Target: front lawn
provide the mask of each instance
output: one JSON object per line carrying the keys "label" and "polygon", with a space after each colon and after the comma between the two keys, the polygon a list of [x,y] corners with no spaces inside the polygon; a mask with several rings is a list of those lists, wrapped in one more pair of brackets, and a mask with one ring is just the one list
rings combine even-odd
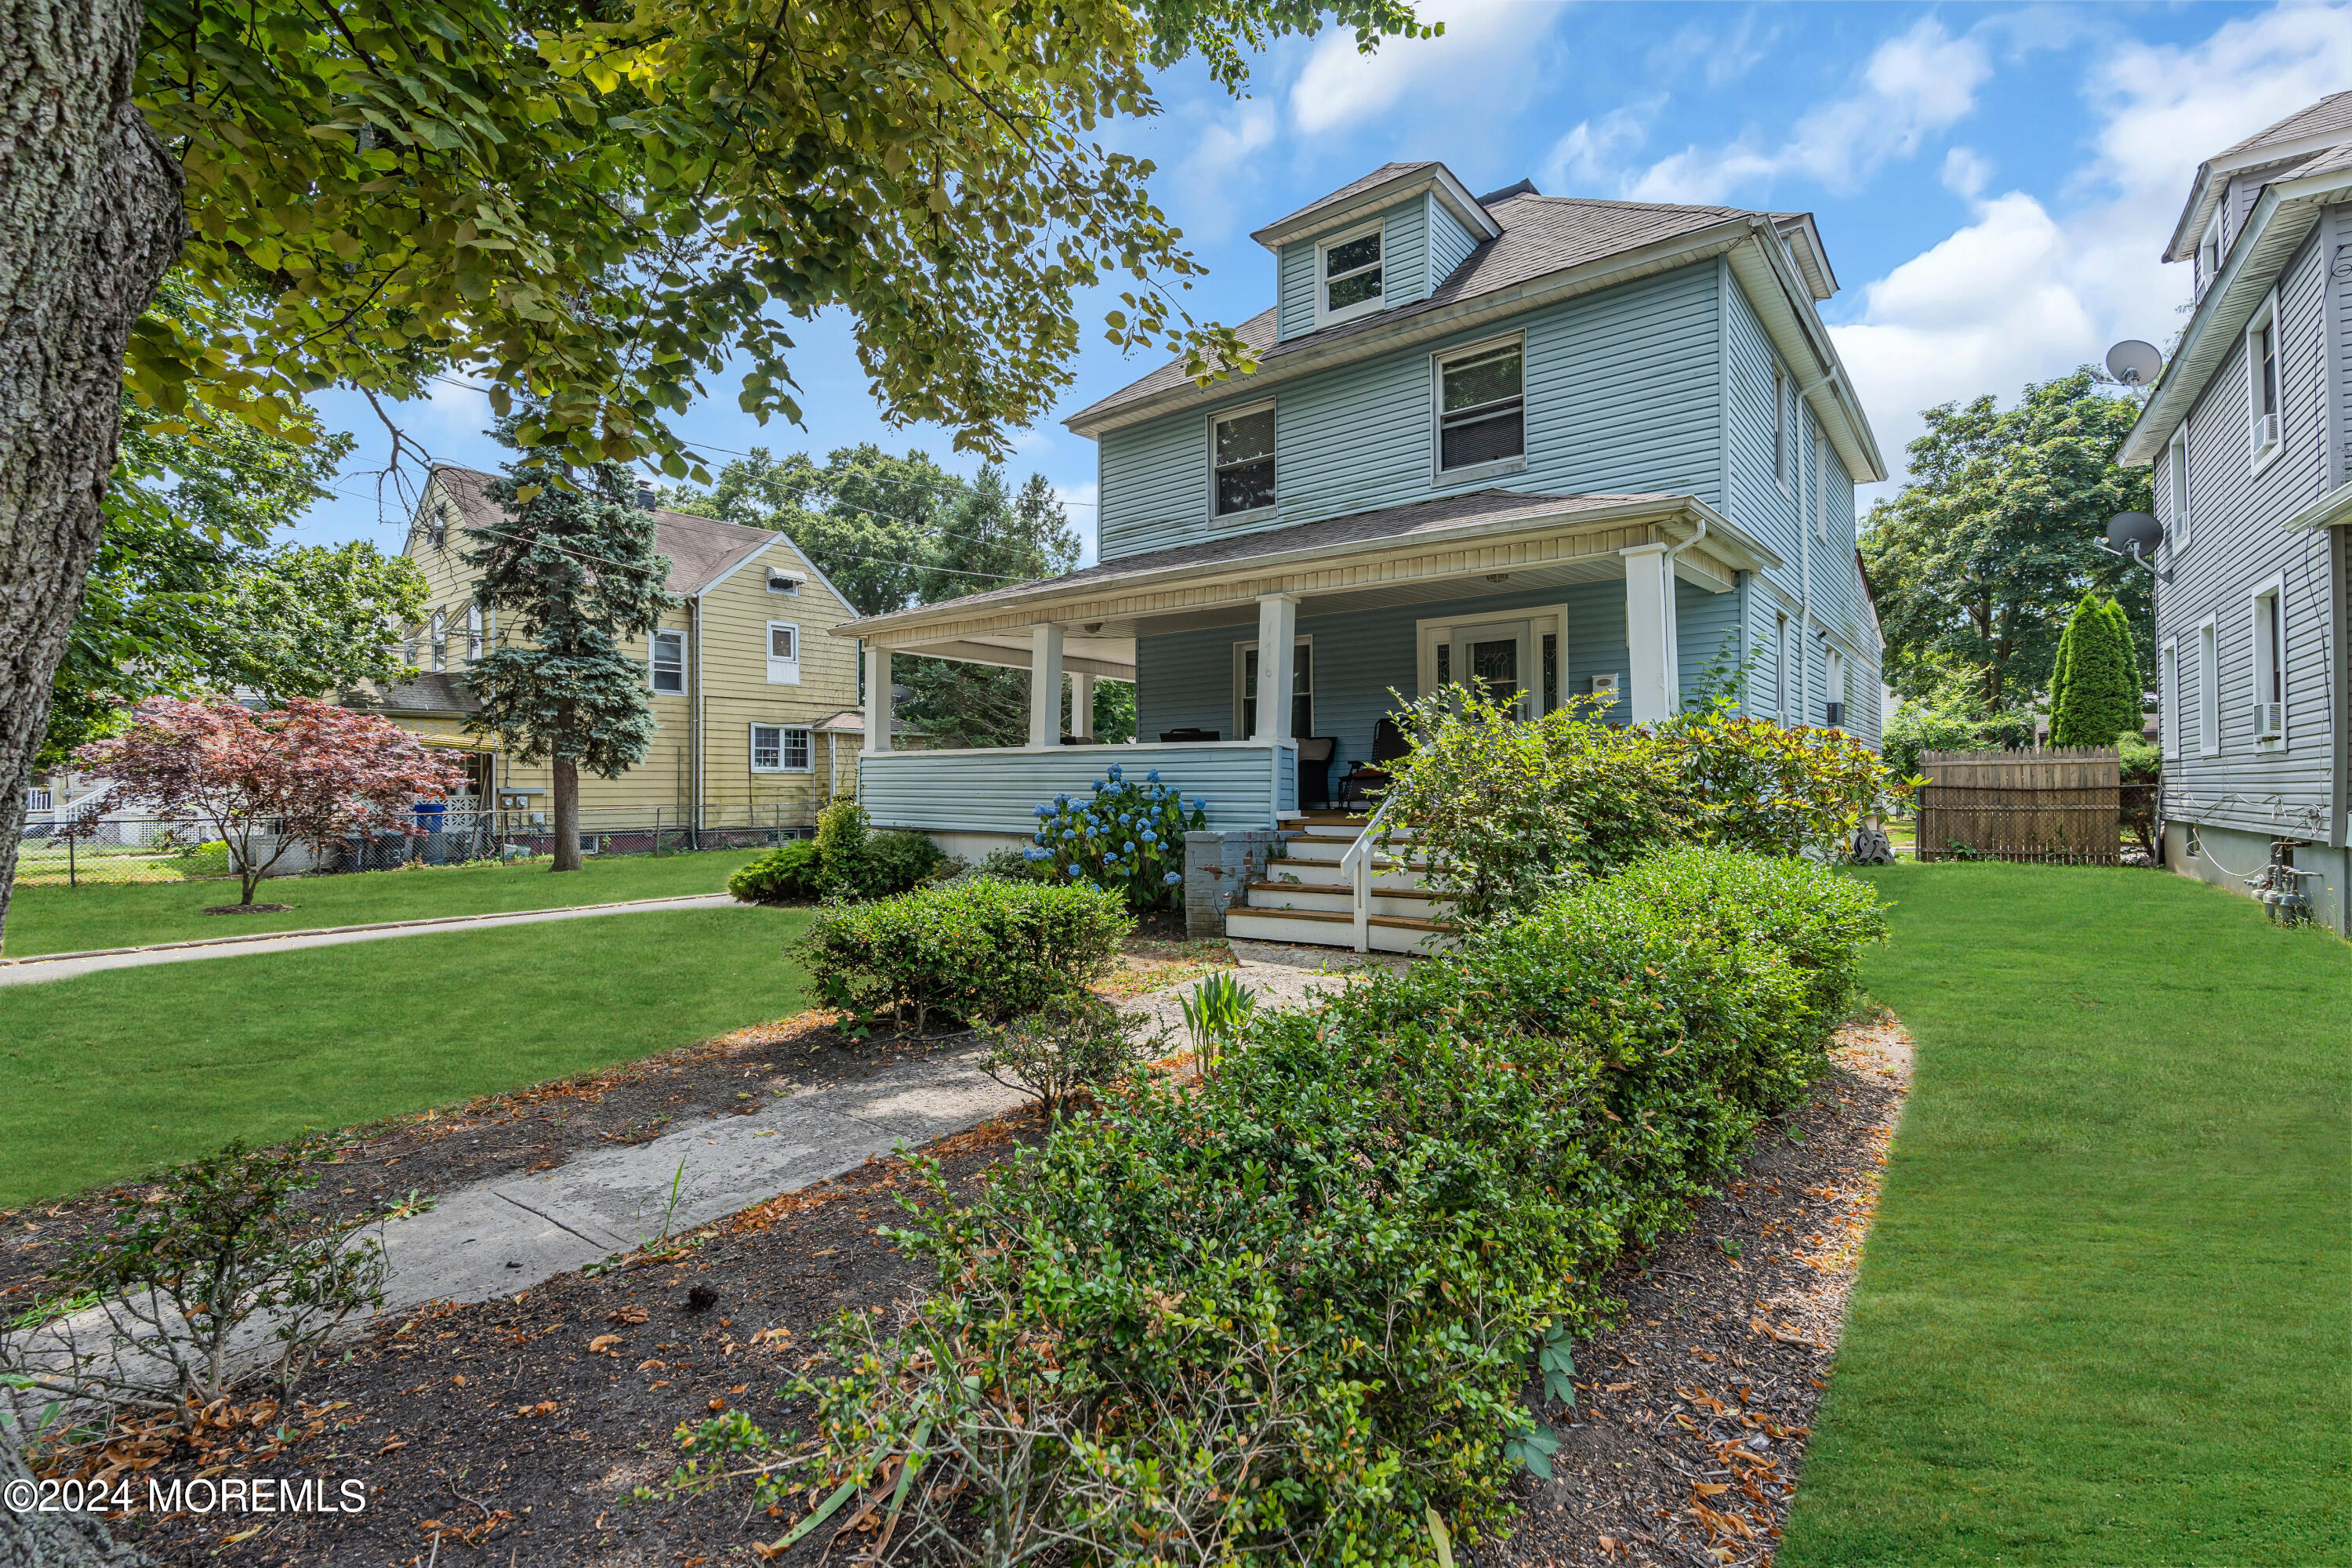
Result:
{"label": "front lawn", "polygon": [[257,900],[294,906],[284,914],[205,916],[204,908],[236,902],[239,886],[230,881],[61,887],[17,885],[6,922],[5,954],[12,957],[256,932],[564,907],[725,890],[728,876],[755,852],[730,850],[673,855],[591,858],[579,872],[554,875],[545,860],[509,866],[485,862],[463,866],[268,879]]}
{"label": "front lawn", "polygon": [[11,1207],[133,1175],[243,1137],[257,1143],[359,1123],[633,1059],[801,1009],[804,975],[781,952],[809,918],[800,910],[716,909],[625,915],[404,937],[364,943],[138,968],[0,989],[0,1082],[6,1083],[6,1126],[0,1137],[0,1207]]}
{"label": "front lawn", "polygon": [[2352,1343],[2352,1234],[2346,1152],[2352,1147],[2352,949],[2328,936],[2269,928],[2252,901],[2159,872],[1994,865],[1904,865],[1863,872],[1894,901],[1894,941],[1868,962],[1867,985],[1908,1025],[1919,1049],[1917,1076],[1780,1560],[1787,1563],[2341,1563],[2352,1559],[2343,1469]]}

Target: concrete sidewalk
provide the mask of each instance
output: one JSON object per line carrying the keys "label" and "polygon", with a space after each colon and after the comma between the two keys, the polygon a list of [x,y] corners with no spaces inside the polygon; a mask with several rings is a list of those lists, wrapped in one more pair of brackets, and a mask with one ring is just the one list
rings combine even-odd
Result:
{"label": "concrete sidewalk", "polygon": [[296,950],[465,929],[516,925],[620,914],[726,907],[751,908],[723,892],[546,910],[495,913],[222,937],[137,947],[0,959],[0,985],[34,984],[114,969]]}

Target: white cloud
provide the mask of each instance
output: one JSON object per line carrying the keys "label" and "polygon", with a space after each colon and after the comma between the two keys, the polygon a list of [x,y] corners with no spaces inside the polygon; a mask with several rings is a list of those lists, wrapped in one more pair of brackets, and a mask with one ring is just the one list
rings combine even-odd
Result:
{"label": "white cloud", "polygon": [[1973,110],[1976,90],[1990,72],[1985,47],[1972,37],[1952,37],[1934,18],[1923,18],[1905,33],[1880,45],[1864,66],[1855,90],[1816,108],[1801,119],[1788,140],[1777,148],[1764,149],[1744,142],[1712,151],[1691,146],[1654,164],[1630,189],[1636,200],[1718,203],[1743,190],[1767,187],[1781,178],[1800,177],[1836,190],[1853,189],[1885,162],[1913,153],[1928,135],[1949,127]]}
{"label": "white cloud", "polygon": [[1444,23],[1444,35],[1431,40],[1388,39],[1370,56],[1359,53],[1352,28],[1334,27],[1318,40],[1289,96],[1290,115],[1298,132],[1315,135],[1351,127],[1387,112],[1412,93],[1453,88],[1474,93],[1478,113],[1492,112],[1498,83],[1518,84],[1532,67],[1537,41],[1551,26],[1560,8],[1546,0],[1432,0],[1414,8],[1421,21]]}
{"label": "white cloud", "polygon": [[1650,123],[1668,100],[1660,94],[1617,109],[1597,120],[1580,121],[1557,141],[1545,158],[1538,185],[1548,195],[1573,195],[1601,186],[1622,163],[1622,154],[1639,147],[1646,138]]}
{"label": "white cloud", "polygon": [[1941,172],[1941,180],[1946,188],[1969,201],[1977,198],[1990,181],[1993,165],[1972,149],[1963,146],[1954,146],[1948,151]]}
{"label": "white cloud", "polygon": [[[2057,210],[2019,191],[1973,203],[1969,223],[1864,289],[1860,320],[1832,330],[1890,463],[1901,476],[1903,446],[1923,428],[1919,410],[1990,392],[2012,402],[2027,382],[2049,379],[2099,358],[2113,341],[2127,336],[2168,342],[2189,286],[2185,269],[2158,260],[2200,161],[2352,80],[2352,6],[2283,7],[2224,24],[2200,43],[2182,48],[2119,41],[2093,63],[2084,88],[2095,115],[2094,155],[2065,183]],[[1945,159],[1944,184],[1973,199],[1990,171],[1972,151],[1954,147]]]}
{"label": "white cloud", "polygon": [[443,376],[430,382],[426,399],[404,406],[420,409],[429,428],[451,437],[479,437],[492,423],[494,418],[486,392]]}

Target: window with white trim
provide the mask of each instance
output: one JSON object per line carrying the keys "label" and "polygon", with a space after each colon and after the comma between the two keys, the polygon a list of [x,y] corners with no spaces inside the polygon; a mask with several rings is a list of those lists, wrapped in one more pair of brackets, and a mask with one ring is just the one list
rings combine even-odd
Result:
{"label": "window with white trim", "polygon": [[2179,640],[2176,637],[2166,640],[2161,647],[2159,661],[2159,735],[2163,755],[2168,758],[2179,757],[2180,750],[2179,728],[2184,716],[2180,708]]}
{"label": "window with white trim", "polygon": [[1318,325],[1328,325],[1380,310],[1383,304],[1383,236],[1381,223],[1376,221],[1361,228],[1347,231],[1318,243],[1317,250],[1316,314]]}
{"label": "window with white trim", "polygon": [[766,625],[766,664],[768,683],[797,685],[801,682],[800,642],[797,624],[770,620]]}
{"label": "window with white trim", "polygon": [[[1258,643],[1253,641],[1235,644],[1235,740],[1255,738],[1256,725],[1258,671]],[[1307,738],[1313,736],[1313,638],[1302,634],[1295,641],[1291,737]]]}
{"label": "window with white trim", "polygon": [[751,771],[757,773],[813,772],[811,731],[807,727],[753,723],[751,727]]}
{"label": "window with white trim", "polygon": [[1824,726],[1842,730],[1847,728],[1847,667],[1843,653],[1824,644]]}
{"label": "window with white trim", "polygon": [[686,689],[685,666],[685,634],[681,631],[657,631],[651,637],[649,649],[649,679],[652,690],[657,694],[683,694]]}
{"label": "window with white trim", "polygon": [[2188,426],[2185,422],[2172,436],[2168,453],[2168,490],[2170,516],[2166,520],[2169,526],[2171,549],[2177,552],[2187,548],[2189,542],[2191,510],[2189,458]]}
{"label": "window with white trim", "polygon": [[2259,749],[2284,750],[2286,738],[2286,643],[2283,612],[2283,579],[2275,578],[2257,588],[2252,597],[2251,674],[2253,699],[2252,732]]}
{"label": "window with white trim", "polygon": [[1210,417],[1213,516],[1221,519],[1244,517],[1274,507],[1276,497],[1276,411],[1271,401]]}
{"label": "window with white trim", "polygon": [[2258,468],[2282,449],[2282,420],[2277,339],[2276,294],[2266,300],[2247,328],[2246,339],[2252,461]]}
{"label": "window with white trim", "polygon": [[2218,273],[2221,257],[2221,214],[2218,205],[2200,241],[2195,262],[2196,279],[2195,286],[2197,296],[2200,299]]}
{"label": "window with white trim", "polygon": [[1524,351],[1521,340],[1515,338],[1434,356],[1436,411],[1436,469],[1441,476],[1457,479],[1525,466]]}
{"label": "window with white trim", "polygon": [[2199,689],[2197,702],[2198,741],[2200,754],[2213,755],[2221,751],[2220,716],[2218,685],[2218,631],[2216,620],[2210,616],[2197,627],[2196,678]]}
{"label": "window with white trim", "polygon": [[1808,420],[1808,427],[1815,504],[1815,534],[1819,542],[1827,543],[1830,538],[1829,518],[1830,490],[1827,464],[1822,460],[1821,432]]}
{"label": "window with white trim", "polygon": [[436,672],[446,672],[447,662],[447,646],[446,619],[445,611],[437,608],[431,613],[429,626],[431,669]]}
{"label": "window with white trim", "polygon": [[469,663],[480,660],[484,653],[484,615],[479,604],[469,604],[467,610],[466,658]]}

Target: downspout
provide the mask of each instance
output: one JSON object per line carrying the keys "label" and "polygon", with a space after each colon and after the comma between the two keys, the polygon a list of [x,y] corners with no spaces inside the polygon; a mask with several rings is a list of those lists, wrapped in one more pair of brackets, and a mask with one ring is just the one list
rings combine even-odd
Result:
{"label": "downspout", "polygon": [[706,686],[703,665],[703,597],[699,592],[688,599],[693,647],[692,669],[693,693],[690,710],[690,757],[693,779],[694,846],[699,849],[699,834],[704,826],[705,798],[705,753]]}
{"label": "downspout", "polygon": [[1664,596],[1663,617],[1667,635],[1667,662],[1668,706],[1670,713],[1680,712],[1679,674],[1681,652],[1676,608],[1675,563],[1679,553],[1707,537],[1709,524],[1704,513],[1698,517],[1696,528],[1688,537],[1668,548],[1664,554],[1662,591]]}

